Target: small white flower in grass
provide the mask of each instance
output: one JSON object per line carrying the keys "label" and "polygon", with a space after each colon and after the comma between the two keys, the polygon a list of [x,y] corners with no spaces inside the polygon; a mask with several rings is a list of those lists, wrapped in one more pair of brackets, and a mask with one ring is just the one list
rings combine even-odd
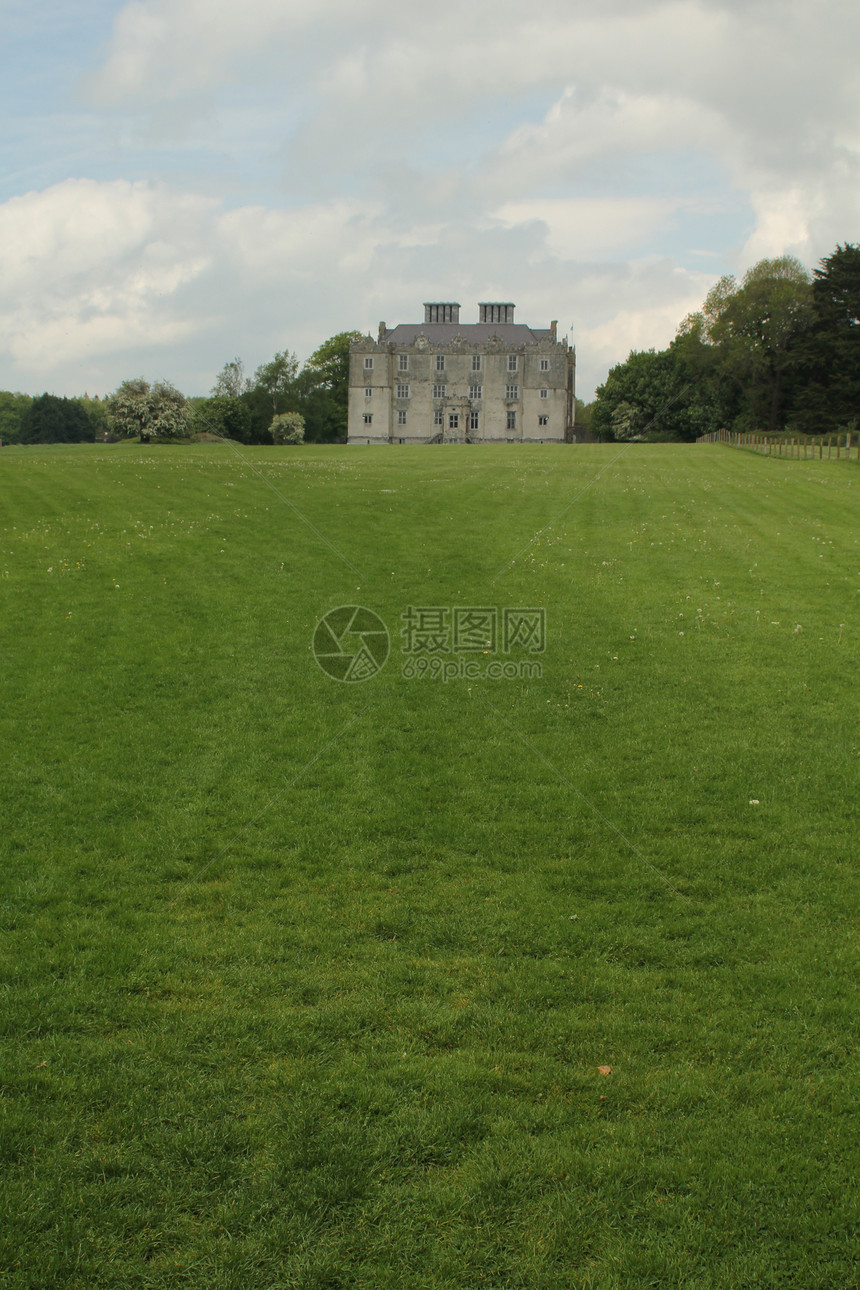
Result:
{"label": "small white flower in grass", "polygon": [[761,804],[760,803],[759,799],[750,799],[749,801],[749,805],[753,806],[757,806]]}

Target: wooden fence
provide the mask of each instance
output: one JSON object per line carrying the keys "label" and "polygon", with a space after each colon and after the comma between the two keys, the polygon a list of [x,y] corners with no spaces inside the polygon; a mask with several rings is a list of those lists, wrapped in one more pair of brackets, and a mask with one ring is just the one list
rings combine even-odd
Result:
{"label": "wooden fence", "polygon": [[860,459],[860,434],[849,432],[832,435],[812,436],[774,437],[758,434],[745,434],[722,430],[697,438],[696,443],[711,443],[718,442],[772,456],[802,459]]}

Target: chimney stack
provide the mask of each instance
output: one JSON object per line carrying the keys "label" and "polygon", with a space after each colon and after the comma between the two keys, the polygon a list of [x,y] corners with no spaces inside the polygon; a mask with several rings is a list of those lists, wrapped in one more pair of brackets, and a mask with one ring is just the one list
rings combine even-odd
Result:
{"label": "chimney stack", "polygon": [[509,302],[503,303],[488,302],[479,304],[479,323],[494,323],[513,324],[515,305]]}
{"label": "chimney stack", "polygon": [[460,304],[455,302],[441,303],[424,303],[425,315],[424,324],[447,323],[458,324]]}

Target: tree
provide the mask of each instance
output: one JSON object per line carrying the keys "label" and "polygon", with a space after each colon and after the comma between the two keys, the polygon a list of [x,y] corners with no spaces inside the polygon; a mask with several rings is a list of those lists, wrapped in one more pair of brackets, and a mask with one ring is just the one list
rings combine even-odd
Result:
{"label": "tree", "polygon": [[348,389],[349,379],[349,349],[351,341],[363,339],[359,331],[347,331],[336,334],[320,345],[307,361],[304,371],[313,376],[317,384],[334,392],[341,392]]}
{"label": "tree", "polygon": [[149,397],[151,388],[149,383],[141,377],[124,381],[108,399],[108,420],[111,430],[122,437],[132,437],[137,434],[143,440],[150,417]]}
{"label": "tree", "polygon": [[576,397],[574,401],[575,405],[575,426],[588,430],[590,427],[594,406],[593,402],[586,402]]}
{"label": "tree", "polygon": [[182,438],[190,435],[191,417],[185,396],[168,382],[159,382],[152,386],[142,378],[124,381],[107,400],[108,422],[113,432],[123,437],[139,436],[141,440]]}
{"label": "tree", "polygon": [[292,393],[299,365],[297,356],[288,352],[276,353],[273,359],[257,368],[254,379],[253,388],[265,391],[271,402],[272,415],[277,416]]}
{"label": "tree", "polygon": [[227,395],[218,395],[211,398],[200,400],[193,412],[193,429],[198,433],[211,433],[243,443],[252,443],[251,430],[251,413],[244,399]]}
{"label": "tree", "polygon": [[326,341],[313,353],[304,366],[298,380],[300,407],[307,424],[307,439],[317,442],[330,441],[346,436],[347,431],[349,376],[349,349],[351,341],[361,338],[361,333],[353,330],[337,334]]}
{"label": "tree", "polygon": [[46,393],[31,402],[22,415],[20,426],[20,443],[31,444],[92,442],[94,437],[93,425],[86,411],[77,399],[61,398]]}
{"label": "tree", "polygon": [[294,412],[290,412],[277,415],[273,420],[269,428],[274,444],[293,445],[303,443],[305,436],[305,422],[301,414]]}
{"label": "tree", "polygon": [[698,422],[690,417],[690,381],[685,371],[682,352],[671,348],[664,351],[631,352],[627,360],[611,369],[605,383],[597,389],[591,424],[592,432],[600,439],[625,441],[638,440],[694,440],[702,431]]}
{"label": "tree", "polygon": [[86,393],[78,400],[88,415],[93,429],[94,439],[103,440],[109,431],[106,402],[98,396],[91,397]]}
{"label": "tree", "polygon": [[212,396],[238,398],[250,387],[250,383],[244,376],[244,366],[241,358],[237,357],[233,361],[228,361],[218,375],[211,391]]}
{"label": "tree", "polygon": [[21,424],[24,414],[32,402],[32,398],[28,395],[6,391],[0,391],[0,444],[8,444],[18,442],[20,438]]}
{"label": "tree", "polygon": [[796,346],[797,385],[794,401],[797,424],[807,433],[833,432],[845,427],[854,427],[860,419],[860,246],[846,243],[838,246],[831,255],[823,259],[813,275],[811,325]]}
{"label": "tree", "polygon": [[761,260],[747,271],[739,289],[732,279],[722,279],[706,300],[704,338],[720,352],[722,370],[741,382],[745,397],[745,409],[738,415],[751,428],[764,425],[772,432],[781,429],[784,423],[784,389],[797,338],[809,327],[812,320],[811,278],[804,266],[792,256]]}

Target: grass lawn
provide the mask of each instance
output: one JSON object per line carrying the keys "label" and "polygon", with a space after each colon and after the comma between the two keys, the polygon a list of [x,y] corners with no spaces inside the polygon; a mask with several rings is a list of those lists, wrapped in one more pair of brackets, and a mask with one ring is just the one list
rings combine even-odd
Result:
{"label": "grass lawn", "polygon": [[[785,461],[715,446],[244,449],[125,445],[3,450],[0,454],[2,1034],[2,1287],[192,1287],[243,1290],[646,1287],[858,1288],[856,897],[860,563],[860,472],[856,463]],[[546,653],[468,653],[472,662],[539,660],[544,674],[495,679],[405,678],[401,615],[410,607],[545,608]],[[315,624],[335,606],[373,609],[392,633],[389,661],[371,680],[345,685],[326,676],[311,652]]]}

